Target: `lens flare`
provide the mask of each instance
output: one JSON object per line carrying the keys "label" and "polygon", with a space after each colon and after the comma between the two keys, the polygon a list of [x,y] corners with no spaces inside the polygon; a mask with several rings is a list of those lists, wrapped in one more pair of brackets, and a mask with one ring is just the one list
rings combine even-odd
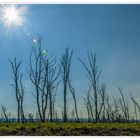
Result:
{"label": "lens flare", "polygon": [[23,23],[24,22],[23,17],[24,15],[27,11],[28,10],[24,7],[18,7],[15,5],[7,5],[0,8],[0,17],[3,22],[8,26],[15,25],[21,26]]}

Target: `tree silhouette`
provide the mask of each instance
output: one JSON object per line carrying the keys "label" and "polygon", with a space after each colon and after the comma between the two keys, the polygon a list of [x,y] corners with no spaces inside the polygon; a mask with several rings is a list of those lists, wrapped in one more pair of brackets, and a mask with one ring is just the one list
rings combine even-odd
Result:
{"label": "tree silhouette", "polygon": [[70,70],[71,62],[73,51],[69,52],[69,48],[66,48],[65,52],[62,56],[60,62],[61,60],[61,73],[63,84],[63,98],[64,102],[63,117],[63,121],[66,122],[68,118],[67,113],[67,99],[68,85],[69,78],[70,74]]}
{"label": "tree silhouette", "polygon": [[22,80],[23,74],[22,74],[20,69],[21,65],[21,61],[18,62],[16,58],[16,56],[13,61],[9,60],[9,61],[11,64],[12,69],[13,73],[13,82],[15,83],[10,85],[15,89],[15,93],[18,106],[17,113],[18,111],[18,122],[22,121],[23,123],[26,119],[25,118],[23,107],[24,93],[24,88],[22,82]]}

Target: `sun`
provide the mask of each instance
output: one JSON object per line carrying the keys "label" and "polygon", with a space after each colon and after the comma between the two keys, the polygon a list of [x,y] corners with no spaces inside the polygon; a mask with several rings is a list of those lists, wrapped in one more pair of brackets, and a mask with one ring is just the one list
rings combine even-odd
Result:
{"label": "sun", "polygon": [[24,21],[23,18],[24,15],[27,11],[28,10],[23,7],[18,7],[15,5],[7,5],[3,7],[0,9],[1,18],[3,22],[4,20],[4,22],[7,26],[16,25],[22,25]]}
{"label": "sun", "polygon": [[23,21],[22,22],[22,17],[21,17],[19,9],[18,9],[13,5],[9,6],[8,6],[3,9],[3,19],[6,23],[8,25],[21,25]]}
{"label": "sun", "polygon": [[6,21],[10,24],[15,23],[19,23],[19,22],[21,19],[19,15],[19,12],[15,7],[11,6],[13,7],[7,7],[4,12],[4,16]]}

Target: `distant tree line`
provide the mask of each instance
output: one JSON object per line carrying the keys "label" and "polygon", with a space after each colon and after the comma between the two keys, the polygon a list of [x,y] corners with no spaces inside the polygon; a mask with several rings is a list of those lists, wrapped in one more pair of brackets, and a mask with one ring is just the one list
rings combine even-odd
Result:
{"label": "distant tree line", "polygon": [[[113,100],[108,94],[107,87],[105,83],[101,83],[100,78],[102,71],[98,69],[97,62],[96,54],[92,53],[92,51],[88,51],[86,60],[79,58],[79,61],[83,67],[86,73],[89,83],[88,90],[84,92],[81,102],[83,103],[84,107],[84,112],[87,116],[85,119],[82,115],[82,111],[78,110],[79,106],[77,102],[78,95],[75,90],[75,88],[72,83],[71,75],[71,71],[73,51],[69,49],[69,47],[65,49],[65,51],[62,55],[58,64],[55,56],[49,56],[45,54],[49,51],[44,51],[42,47],[42,41],[40,36],[38,36],[37,42],[32,46],[27,65],[28,65],[27,70],[30,80],[34,88],[33,96],[35,97],[36,105],[37,110],[36,115],[31,113],[27,115],[24,110],[24,102],[25,88],[22,81],[23,75],[21,69],[22,62],[18,61],[16,57],[12,60],[9,60],[12,69],[13,75],[13,82],[11,85],[13,88],[15,93],[15,97],[17,105],[17,114],[16,119],[12,121],[12,117],[10,122],[29,122],[27,121],[33,122],[38,121],[43,122],[47,121],[52,122],[58,121],[69,122],[69,121],[80,122],[84,121],[91,122],[138,122],[140,115],[140,106],[137,101],[130,92],[130,100],[127,100],[124,95],[122,88],[118,88],[118,92],[120,93],[120,97],[118,98],[113,97]],[[58,92],[57,90],[59,85],[61,85],[62,89],[61,93],[63,98],[63,102],[61,106],[62,110],[62,118],[58,117],[58,111],[56,107],[57,99],[56,101],[56,96]],[[6,108],[2,104],[1,108],[2,112],[1,113],[1,118],[4,118],[4,121],[7,122],[10,120],[10,116]],[[73,108],[71,112],[69,112],[68,105],[68,97],[70,93],[71,95],[73,104]],[[133,109],[130,109],[130,105],[132,107],[133,104]]]}

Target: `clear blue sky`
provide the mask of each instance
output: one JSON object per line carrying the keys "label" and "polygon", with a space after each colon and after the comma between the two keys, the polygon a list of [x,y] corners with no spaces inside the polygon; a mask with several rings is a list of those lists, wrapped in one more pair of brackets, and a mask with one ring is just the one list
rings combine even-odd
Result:
{"label": "clear blue sky", "polygon": [[[72,68],[71,77],[74,85],[76,89],[79,103],[83,103],[81,96],[83,95],[82,92],[88,88],[88,80],[85,71],[82,66],[78,60],[78,58],[85,58],[87,49],[97,53],[97,59],[99,68],[103,70],[102,74],[101,81],[102,82],[107,84],[109,94],[116,96],[118,95],[117,87],[124,87],[125,95],[128,96],[130,89],[135,97],[140,97],[140,5],[60,5],[35,5],[19,5],[28,7],[28,14],[24,15],[25,19],[24,26],[17,27],[15,26],[10,28],[8,32],[5,32],[4,25],[3,21],[0,21],[0,103],[6,106],[8,110],[14,112],[16,103],[15,102],[15,98],[12,87],[10,87],[10,83],[12,83],[12,76],[11,69],[9,64],[8,59],[12,59],[15,56],[23,61],[24,83],[26,87],[25,104],[26,111],[34,110],[35,107],[28,107],[34,104],[33,102],[34,98],[32,95],[33,88],[31,84],[28,76],[25,69],[27,66],[25,62],[28,58],[30,51],[30,47],[33,42],[32,40],[38,32],[42,36],[43,46],[44,48],[48,49],[50,53],[54,53],[57,57],[59,62],[60,57],[64,50],[69,44],[70,48],[74,50],[72,62]],[[61,99],[61,94],[58,94],[57,97],[60,102]],[[26,34],[28,33],[32,34],[29,36]]]}

